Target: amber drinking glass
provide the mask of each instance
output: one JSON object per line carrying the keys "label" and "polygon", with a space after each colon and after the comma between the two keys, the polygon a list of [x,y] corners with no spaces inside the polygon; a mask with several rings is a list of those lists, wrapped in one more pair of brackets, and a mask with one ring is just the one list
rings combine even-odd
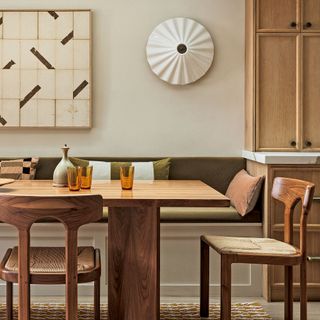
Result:
{"label": "amber drinking glass", "polygon": [[76,191],[80,190],[81,182],[81,167],[68,167],[67,170],[68,182],[68,186],[70,191]]}
{"label": "amber drinking glass", "polygon": [[89,166],[85,167],[81,167],[81,189],[91,189],[92,182],[92,178],[93,168],[92,166]]}
{"label": "amber drinking glass", "polygon": [[134,174],[134,166],[122,166],[124,167],[120,167],[120,175],[121,185],[122,189],[127,190],[131,190],[133,186]]}

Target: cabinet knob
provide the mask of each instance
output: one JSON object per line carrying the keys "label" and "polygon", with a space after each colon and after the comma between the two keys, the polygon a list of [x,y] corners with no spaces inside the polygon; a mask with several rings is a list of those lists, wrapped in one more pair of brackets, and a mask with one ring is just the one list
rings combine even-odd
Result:
{"label": "cabinet knob", "polygon": [[306,28],[311,28],[312,27],[312,23],[311,22],[307,22],[304,26]]}
{"label": "cabinet knob", "polygon": [[291,22],[290,25],[293,29],[294,28],[297,26],[297,23],[295,22]]}
{"label": "cabinet knob", "polygon": [[290,144],[292,147],[296,147],[296,141],[292,140],[290,143]]}
{"label": "cabinet knob", "polygon": [[305,142],[305,147],[311,147],[312,146],[312,142],[307,140]]}

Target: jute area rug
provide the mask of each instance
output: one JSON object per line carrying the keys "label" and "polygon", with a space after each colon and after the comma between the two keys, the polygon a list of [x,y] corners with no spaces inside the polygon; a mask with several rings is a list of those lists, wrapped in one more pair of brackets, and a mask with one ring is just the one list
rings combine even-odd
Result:
{"label": "jute area rug", "polygon": [[[161,304],[161,320],[196,320],[201,319],[199,315],[199,304]],[[265,312],[260,304],[254,303],[238,303],[232,305],[232,320],[241,319],[271,319],[271,317]],[[65,310],[64,304],[44,304],[32,304],[32,313],[31,320],[64,320],[65,318],[64,310]],[[94,320],[93,315],[93,304],[79,304],[79,320]],[[210,317],[206,319],[214,320],[215,319],[220,319],[219,312],[220,314],[220,308],[219,304],[210,304]],[[107,305],[101,305],[101,320],[107,320],[108,318]],[[5,312],[5,305],[1,304],[0,307],[0,319],[6,319]],[[15,305],[14,310],[14,319],[17,319],[17,308]]]}

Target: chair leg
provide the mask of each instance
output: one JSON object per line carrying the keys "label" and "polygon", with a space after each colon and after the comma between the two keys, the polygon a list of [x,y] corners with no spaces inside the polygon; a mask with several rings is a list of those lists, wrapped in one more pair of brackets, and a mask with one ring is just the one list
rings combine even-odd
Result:
{"label": "chair leg", "polygon": [[292,320],[293,318],[293,267],[291,266],[285,266],[285,319],[288,320]]}
{"label": "chair leg", "polygon": [[221,308],[221,320],[231,320],[231,265],[232,265],[228,255],[221,255],[221,298],[220,302]]}
{"label": "chair leg", "polygon": [[99,278],[94,281],[94,319],[96,320],[100,320],[100,280]]}
{"label": "chair leg", "polygon": [[303,261],[300,266],[300,320],[307,320],[307,266],[306,261]]}
{"label": "chair leg", "polygon": [[6,282],[6,304],[7,320],[13,320],[13,283],[11,282]]}
{"label": "chair leg", "polygon": [[208,317],[209,315],[209,248],[208,244],[201,240],[201,257],[200,264],[201,262],[200,271],[200,317]]}

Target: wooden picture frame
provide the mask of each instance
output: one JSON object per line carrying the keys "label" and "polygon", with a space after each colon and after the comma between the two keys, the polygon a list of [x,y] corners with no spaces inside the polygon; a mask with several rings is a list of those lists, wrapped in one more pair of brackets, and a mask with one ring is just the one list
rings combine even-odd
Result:
{"label": "wooden picture frame", "polygon": [[0,128],[92,128],[92,11],[88,9],[76,10],[0,10]]}

